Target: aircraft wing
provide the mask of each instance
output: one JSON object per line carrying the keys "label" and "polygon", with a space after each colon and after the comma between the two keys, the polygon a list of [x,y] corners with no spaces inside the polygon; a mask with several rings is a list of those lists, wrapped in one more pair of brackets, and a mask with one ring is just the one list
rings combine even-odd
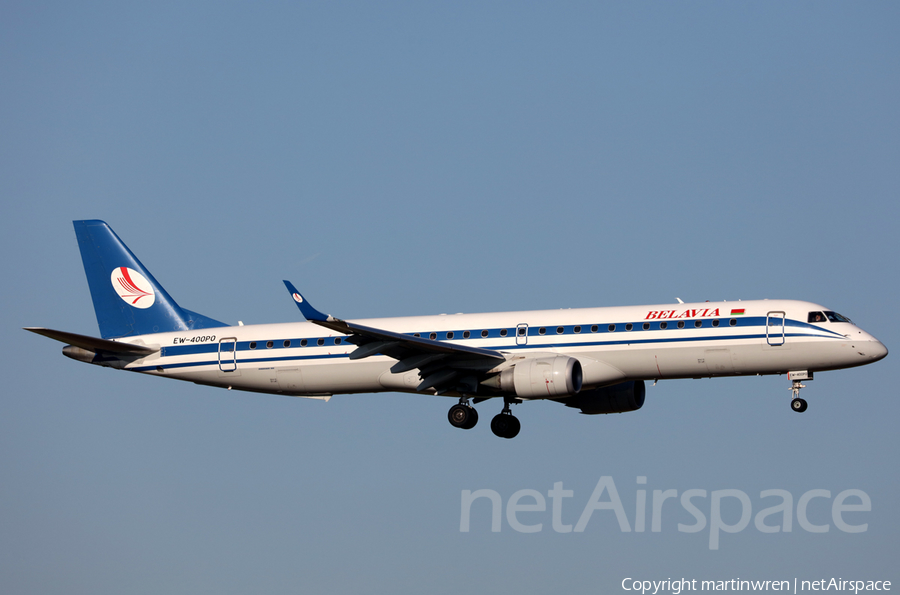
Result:
{"label": "aircraft wing", "polygon": [[313,307],[288,280],[284,280],[285,285],[305,318],[309,321],[334,331],[348,335],[348,341],[359,346],[348,356],[352,360],[361,359],[378,354],[386,355],[399,361],[390,370],[394,373],[401,373],[418,368],[421,381],[416,390],[434,389],[439,392],[460,389],[459,385],[474,392],[478,382],[472,375],[491,369],[506,359],[504,355],[495,351],[434,340],[361,325],[324,314]]}
{"label": "aircraft wing", "polygon": [[61,342],[92,351],[100,351],[112,354],[120,354],[136,356],[145,356],[160,350],[154,348],[98,338],[40,327],[27,327],[23,329]]}

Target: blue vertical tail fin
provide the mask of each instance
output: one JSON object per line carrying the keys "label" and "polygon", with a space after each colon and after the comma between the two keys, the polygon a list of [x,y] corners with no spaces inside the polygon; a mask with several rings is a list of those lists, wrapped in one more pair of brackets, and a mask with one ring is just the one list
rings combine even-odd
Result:
{"label": "blue vertical tail fin", "polygon": [[223,323],[182,308],[178,305],[106,223],[99,220],[73,221],[101,335],[105,339],[155,333],[227,326]]}

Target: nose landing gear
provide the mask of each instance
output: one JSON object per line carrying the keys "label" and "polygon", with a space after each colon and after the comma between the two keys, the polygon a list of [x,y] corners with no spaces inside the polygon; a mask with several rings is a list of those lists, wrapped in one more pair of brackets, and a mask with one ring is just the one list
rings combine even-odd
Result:
{"label": "nose landing gear", "polygon": [[800,398],[794,398],[791,402],[791,406],[794,411],[801,413],[807,410],[808,404],[804,399]]}
{"label": "nose landing gear", "polygon": [[798,396],[800,389],[807,387],[800,381],[805,380],[813,380],[813,374],[809,372],[803,371],[801,372],[789,372],[788,376],[792,383],[791,389],[792,395],[791,407],[793,411],[801,413],[807,410],[808,405],[806,401]]}

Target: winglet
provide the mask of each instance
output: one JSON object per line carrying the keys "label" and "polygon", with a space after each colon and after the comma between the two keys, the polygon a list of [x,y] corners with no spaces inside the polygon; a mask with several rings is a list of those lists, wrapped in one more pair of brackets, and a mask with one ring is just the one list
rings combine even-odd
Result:
{"label": "winglet", "polygon": [[324,314],[313,307],[298,291],[291,282],[285,280],[283,281],[302,314],[309,321],[325,321],[334,320],[328,315]]}

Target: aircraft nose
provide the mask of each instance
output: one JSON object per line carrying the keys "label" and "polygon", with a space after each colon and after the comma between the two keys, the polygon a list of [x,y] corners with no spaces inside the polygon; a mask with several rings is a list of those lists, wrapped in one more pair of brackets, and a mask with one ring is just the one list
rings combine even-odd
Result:
{"label": "aircraft nose", "polygon": [[866,355],[872,358],[872,361],[877,361],[883,359],[888,354],[888,350],[884,344],[877,340],[873,340],[866,346],[865,351]]}

